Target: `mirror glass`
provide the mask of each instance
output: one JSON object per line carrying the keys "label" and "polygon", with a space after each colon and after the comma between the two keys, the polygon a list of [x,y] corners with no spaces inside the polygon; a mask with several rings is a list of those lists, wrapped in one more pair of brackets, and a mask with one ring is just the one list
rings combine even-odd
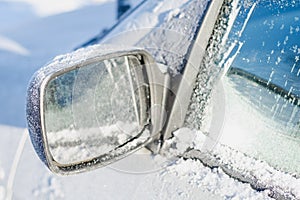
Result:
{"label": "mirror glass", "polygon": [[61,72],[52,77],[45,87],[44,98],[44,113],[45,133],[49,150],[54,160],[61,165],[66,165],[78,163],[92,159],[111,152],[120,146],[139,136],[144,129],[148,122],[147,110],[148,106],[149,88],[144,77],[144,67],[140,62],[139,55],[131,55],[90,62],[90,63],[75,67],[67,72]]}
{"label": "mirror glass", "polygon": [[[223,84],[226,95],[226,115],[222,135],[221,142],[230,146],[258,159],[268,162],[271,166],[287,172],[300,175],[300,103],[299,99],[300,95],[300,18],[299,14],[300,10],[300,4],[294,1],[274,1],[270,2],[262,1],[258,3],[253,4],[251,8],[253,12],[251,16],[247,13],[248,20],[244,27],[244,31],[239,39],[240,49],[235,55],[229,71],[223,81]],[[240,25],[242,14],[236,20],[236,26]],[[232,34],[233,41],[237,34]]]}

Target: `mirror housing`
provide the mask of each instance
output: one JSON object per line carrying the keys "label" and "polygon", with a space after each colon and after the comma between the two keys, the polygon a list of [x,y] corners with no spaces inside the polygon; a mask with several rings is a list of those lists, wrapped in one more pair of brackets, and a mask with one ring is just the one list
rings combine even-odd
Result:
{"label": "mirror housing", "polygon": [[[109,164],[122,158],[155,140],[160,138],[162,124],[153,122],[158,122],[165,117],[162,109],[151,109],[159,107],[163,108],[163,89],[162,84],[166,76],[160,72],[152,56],[144,50],[133,48],[118,47],[107,45],[96,45],[91,47],[80,49],[69,54],[57,57],[50,63],[34,74],[29,86],[27,96],[27,107],[26,107],[28,127],[32,143],[39,157],[52,172],[63,175],[67,175],[91,170]],[[126,114],[116,117],[113,110],[118,108],[127,110],[129,103],[133,108],[127,112],[133,115],[138,125],[135,133],[124,139],[124,123],[120,124],[120,120],[127,121]],[[112,137],[121,139],[107,150],[99,152],[93,150],[101,148],[104,143],[94,142],[102,137],[107,141],[113,141]],[[102,100],[107,103],[110,99],[110,106],[104,111],[100,105],[100,112],[90,113],[87,107],[103,104]],[[99,134],[109,125],[114,125],[119,123],[117,130],[118,135],[111,135]],[[77,158],[72,158],[68,151],[70,145],[78,149],[72,155],[73,157],[80,154],[82,149],[90,153]],[[115,93],[114,101],[110,98],[103,100],[105,90],[109,90]],[[95,115],[98,128],[90,124],[92,117],[88,114]],[[116,81],[110,67],[106,67],[113,64],[115,72],[119,74]],[[111,116],[110,124],[104,123],[100,120],[106,120]],[[101,84],[105,78],[110,84],[104,86]],[[87,140],[92,140],[94,145],[93,149],[89,145]],[[127,64],[118,64],[118,60],[126,60]],[[88,96],[93,100],[94,105],[89,104]],[[91,137],[83,137],[93,130]],[[118,88],[121,84],[122,88],[118,89],[109,86],[114,86]],[[66,109],[70,115],[64,114]],[[74,115],[79,116],[76,121]],[[66,115],[70,119],[65,121]],[[88,90],[95,92],[90,94]],[[131,102],[125,102],[128,98]],[[102,130],[100,126],[106,126]],[[101,117],[96,117],[100,113]],[[74,134],[70,134],[73,130]]]}

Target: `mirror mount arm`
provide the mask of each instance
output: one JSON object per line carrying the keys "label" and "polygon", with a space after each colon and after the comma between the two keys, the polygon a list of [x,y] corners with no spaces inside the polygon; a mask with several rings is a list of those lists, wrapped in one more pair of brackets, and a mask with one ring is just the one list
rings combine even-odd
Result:
{"label": "mirror mount arm", "polygon": [[170,96],[171,78],[169,72],[158,67],[156,62],[151,68],[147,70],[149,81],[150,88],[152,92],[151,97],[151,124],[152,142],[145,147],[151,151],[153,154],[158,154],[163,142],[163,130],[166,124],[166,119],[169,112],[167,103]]}

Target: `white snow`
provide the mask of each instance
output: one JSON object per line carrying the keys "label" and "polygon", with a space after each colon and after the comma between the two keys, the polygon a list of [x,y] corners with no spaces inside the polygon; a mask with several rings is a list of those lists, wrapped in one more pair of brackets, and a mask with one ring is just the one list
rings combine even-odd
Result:
{"label": "white snow", "polygon": [[[174,155],[181,155],[185,158],[198,158],[198,160],[186,160],[180,159],[176,161],[176,164],[167,166],[167,169],[175,168],[174,173],[180,178],[184,177],[188,179],[188,183],[196,184],[200,187],[205,188],[225,198],[257,198],[269,198],[268,195],[273,195],[292,196],[297,199],[300,198],[299,194],[300,179],[295,177],[291,174],[277,170],[264,161],[258,160],[243,153],[233,149],[218,142],[211,151],[206,151],[202,148],[206,141],[211,139],[198,131],[187,130],[185,127],[175,132],[173,138],[167,141],[167,144],[163,150],[166,157],[174,159]],[[256,192],[252,190],[250,184],[246,184],[238,181],[228,176],[228,174],[233,175],[241,180],[249,182],[255,187],[264,189],[264,192]],[[212,169],[203,166],[199,159],[201,159],[205,164],[212,167]],[[187,132],[188,140],[183,139]],[[184,153],[188,148],[193,150]],[[233,187],[229,190],[222,188]],[[213,173],[206,174],[206,170]],[[201,170],[200,168],[205,168],[205,170]]]}
{"label": "white snow", "polygon": [[30,53],[27,49],[20,44],[14,41],[0,35],[0,50],[8,51],[14,53],[19,54],[25,56],[29,55]]}
{"label": "white snow", "polygon": [[[36,155],[31,143],[27,137],[24,149],[20,147],[23,136],[26,132],[24,120],[24,105],[26,86],[32,73],[55,56],[70,51],[77,46],[113,23],[115,15],[113,0],[74,0],[70,1],[52,0],[15,0],[4,2],[10,5],[33,10],[22,17],[14,18],[16,13],[0,12],[0,19],[12,19],[4,22],[0,30],[0,108],[1,112],[0,117],[0,127],[0,200],[4,200],[11,192],[13,199],[107,199],[268,199],[268,191],[260,192],[253,190],[249,184],[245,184],[230,177],[220,168],[210,169],[197,160],[190,160],[178,159],[176,155],[182,155],[189,146],[201,149],[205,143],[205,134],[185,128],[174,133],[175,137],[167,143],[165,156],[158,155],[154,156],[144,149],[112,165],[87,173],[66,177],[60,177],[50,173]],[[171,18],[177,15],[181,18],[185,17],[186,13],[180,13],[180,8],[188,1],[172,0],[165,1],[152,1],[150,8],[145,8],[143,14],[136,14],[131,17],[132,21],[128,21],[121,26],[129,29],[143,29],[146,33],[152,27],[160,23],[157,13],[170,13],[166,16]],[[284,186],[299,197],[299,181],[294,179],[285,179]],[[263,176],[258,169],[257,175],[262,175],[266,182],[276,179],[275,183],[279,186],[282,179],[287,177],[279,175],[274,177]],[[228,159],[226,162],[233,162],[232,157],[233,155],[221,150],[219,154]],[[12,191],[9,190],[9,179],[15,170],[17,171],[12,182]],[[17,149],[23,149],[22,154],[18,154]],[[133,42],[141,38],[131,38]],[[288,186],[290,180],[293,187]],[[245,166],[253,164],[249,162]],[[13,23],[19,25],[14,27]]]}
{"label": "white snow", "polygon": [[170,1],[149,1],[141,7],[141,12],[136,12],[129,16],[126,20],[122,21],[116,29],[115,28],[108,39],[106,36],[105,41],[107,43],[118,44],[122,44],[135,46],[138,42],[150,32],[152,27],[159,27],[160,24],[164,22],[164,16],[160,16],[159,14],[164,13],[168,13],[173,12],[174,9],[179,10],[180,7],[184,6],[185,3],[189,1],[186,0],[174,0]]}
{"label": "white snow", "polygon": [[5,176],[5,173],[3,169],[1,167],[0,170],[0,180],[3,180]]}
{"label": "white snow", "polygon": [[2,186],[0,186],[0,199],[4,199],[5,197],[5,188]]}
{"label": "white snow", "polygon": [[5,195],[5,189],[3,185],[2,184],[3,181],[5,177],[5,172],[3,168],[1,166],[1,161],[0,164],[0,199],[4,199]]}
{"label": "white snow", "polygon": [[181,159],[176,161],[174,165],[170,166],[166,169],[167,173],[165,174],[173,174],[180,179],[184,181],[192,187],[201,189],[205,191],[211,192],[212,194],[219,195],[223,199],[269,199],[267,192],[257,192],[252,189],[249,184],[245,184],[233,179],[226,174],[219,168],[211,169],[205,166],[198,160],[185,160]]}
{"label": "white snow", "polygon": [[[108,2],[112,2],[115,0],[68,0],[64,1],[58,0],[10,0],[10,2],[20,2],[25,3],[31,5],[36,14],[43,17],[58,14],[72,11],[80,8],[86,5],[93,5],[102,4]],[[5,0],[3,1],[7,1],[9,0]]]}

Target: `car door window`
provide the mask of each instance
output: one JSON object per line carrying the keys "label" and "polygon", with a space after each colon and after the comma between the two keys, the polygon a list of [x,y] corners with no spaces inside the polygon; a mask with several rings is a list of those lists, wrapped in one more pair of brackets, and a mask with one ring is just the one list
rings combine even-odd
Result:
{"label": "car door window", "polygon": [[233,61],[223,81],[225,96],[226,107],[224,124],[222,133],[221,142],[258,159],[264,160],[274,167],[300,176],[300,104],[299,100],[300,94],[300,17],[300,3],[295,1],[260,1],[252,4],[251,10],[252,14],[247,16],[246,22],[242,28],[243,32],[236,32],[236,27],[241,26],[241,18],[245,16],[242,8],[236,20],[229,40],[237,45],[231,56]]}

